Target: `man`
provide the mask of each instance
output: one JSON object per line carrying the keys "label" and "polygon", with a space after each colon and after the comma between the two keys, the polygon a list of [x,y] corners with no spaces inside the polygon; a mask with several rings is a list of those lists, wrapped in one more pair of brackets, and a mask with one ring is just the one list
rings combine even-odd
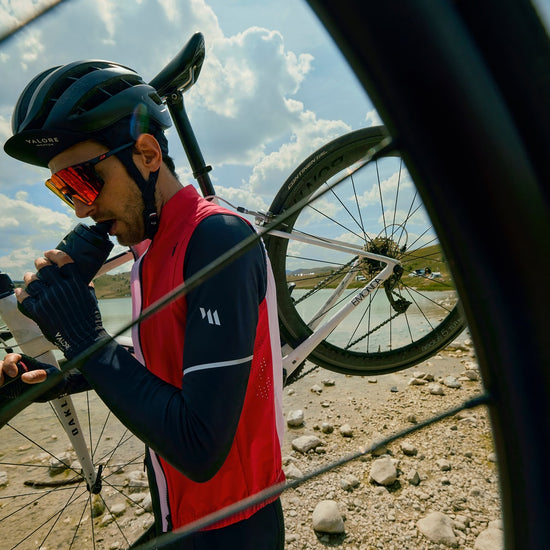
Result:
{"label": "man", "polygon": [[[79,368],[86,381],[127,426],[148,445],[146,459],[159,532],[171,531],[284,480],[281,465],[281,400],[282,372],[272,278],[264,248],[259,244],[199,286],[138,325],[133,334],[137,360],[105,334],[95,300],[70,256],[55,249],[35,261],[37,273],[24,275],[25,288],[16,291],[20,307],[71,360],[99,341],[106,344]],[[74,208],[76,215],[107,224],[110,232],[122,245],[136,245],[150,238],[148,250],[138,258],[132,270],[132,296],[135,315],[253,233],[247,221],[201,198],[192,186],[183,187],[176,177],[163,132],[171,123],[158,94],[130,69],[105,61],[85,61],[46,70],[32,80],[19,98],[12,122],[14,135],[5,144],[6,153],[25,162],[50,168],[52,176],[46,185]],[[282,548],[285,540],[280,499],[273,499],[220,522],[182,542],[178,548]],[[47,367],[23,357],[27,370],[21,381],[34,384],[47,378]],[[5,376],[14,376],[20,356],[12,354],[1,363]],[[83,386],[73,375],[56,388],[59,394]]]}

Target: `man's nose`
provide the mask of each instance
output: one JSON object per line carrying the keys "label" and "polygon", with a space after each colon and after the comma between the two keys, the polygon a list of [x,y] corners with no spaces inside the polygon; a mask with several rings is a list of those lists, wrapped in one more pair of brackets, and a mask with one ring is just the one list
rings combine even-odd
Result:
{"label": "man's nose", "polygon": [[78,218],[85,218],[90,216],[94,209],[94,205],[88,205],[76,197],[73,197],[73,201],[75,213]]}

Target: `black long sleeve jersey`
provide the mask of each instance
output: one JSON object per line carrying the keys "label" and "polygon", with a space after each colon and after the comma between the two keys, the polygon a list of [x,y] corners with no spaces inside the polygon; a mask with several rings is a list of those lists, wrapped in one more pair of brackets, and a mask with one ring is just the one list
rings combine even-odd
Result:
{"label": "black long sleeve jersey", "polygon": [[[193,481],[205,481],[214,475],[229,452],[243,406],[251,364],[259,304],[265,296],[267,284],[267,271],[265,251],[259,242],[254,247],[202,283],[186,295],[188,309],[184,353],[180,367],[186,381],[181,389],[167,383],[151,373],[125,349],[111,341],[89,360],[81,370],[88,383],[124,424],[151,448]],[[215,214],[201,221],[193,233],[186,252],[184,280],[186,280],[255,231],[245,222],[233,215]],[[79,376],[73,374],[59,393],[85,388]],[[232,361],[231,368],[203,368],[228,359]],[[237,320],[237,324],[220,322],[220,318]]]}

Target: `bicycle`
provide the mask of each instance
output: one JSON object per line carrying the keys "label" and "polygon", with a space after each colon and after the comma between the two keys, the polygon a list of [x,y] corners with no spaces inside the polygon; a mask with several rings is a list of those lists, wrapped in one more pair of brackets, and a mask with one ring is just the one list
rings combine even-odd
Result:
{"label": "bicycle", "polygon": [[[521,397],[510,393],[511,386],[510,381],[517,382],[517,371],[513,363],[518,357],[519,343],[516,335],[511,335],[507,327],[496,327],[500,330],[499,337],[507,336],[499,342],[499,338],[494,338],[487,327],[496,328],[489,323],[498,317],[493,314],[499,310],[495,306],[495,298],[493,294],[494,289],[483,280],[478,284],[487,290],[486,294],[490,300],[490,304],[482,304],[494,315],[485,320],[488,326],[481,326],[473,314],[477,311],[483,311],[481,305],[472,303],[471,299],[465,304],[469,322],[475,327],[473,332],[478,350],[482,350],[480,360],[490,392],[491,405],[501,460],[501,477],[504,481],[504,499],[508,539],[519,548],[520,526],[525,525],[525,520],[533,516],[542,518],[548,506],[544,498],[545,483],[541,483],[541,487],[534,487],[532,483],[528,483],[529,490],[536,496],[536,505],[526,507],[518,511],[513,505],[513,495],[518,496],[517,502],[525,503],[527,491],[520,488],[505,483],[507,479],[506,474],[510,464],[524,466],[527,462],[530,450],[537,448],[537,441],[531,430],[526,430],[523,434],[515,427],[513,431],[515,444],[511,444],[504,439],[503,432],[504,421],[509,421],[509,426],[515,426],[515,417],[518,413],[526,414],[527,404],[521,402]],[[458,183],[459,179],[458,174],[454,174],[450,181],[454,183],[454,187],[445,188],[445,193],[440,193],[434,187],[434,183],[443,181],[443,176],[448,177],[449,173],[443,173],[453,166],[454,158],[445,155],[430,136],[428,130],[424,127],[425,122],[420,123],[417,119],[411,117],[415,123],[409,129],[401,118],[406,113],[409,117],[414,110],[409,105],[407,109],[398,109],[403,104],[396,100],[392,111],[387,100],[382,102],[378,96],[379,109],[383,114],[384,119],[389,121],[392,135],[398,136],[399,142],[405,151],[404,156],[414,175],[414,179],[421,187],[427,208],[436,221],[438,230],[445,238],[442,242],[443,247],[448,256],[450,250],[456,255],[456,235],[452,235],[452,231],[458,227],[462,228],[457,215],[450,216],[448,220],[441,220],[437,213],[442,211],[448,213],[453,211],[444,208],[436,209],[433,204],[438,204],[447,207],[449,203],[446,194],[451,193],[452,202],[462,214],[468,210],[463,200],[459,200],[458,194],[452,194],[452,189],[459,189]],[[547,360],[547,354],[541,345],[542,339],[534,337],[529,334],[529,363],[540,384],[537,388],[542,395],[547,386],[543,367],[548,364]],[[502,104],[499,100],[492,108],[497,110],[496,116],[484,126],[485,132],[489,133],[493,143],[499,144],[498,135],[495,135],[495,120],[505,120],[504,128],[517,148],[519,158],[523,155],[523,147],[514,130],[507,125],[510,116],[502,109]],[[490,360],[483,344],[482,336],[487,337],[487,341],[494,344],[500,344],[505,341],[508,346],[515,345],[513,357],[499,356],[499,360],[504,360],[505,366],[502,381],[495,377],[499,372],[494,360]],[[473,257],[484,266],[488,265],[492,268],[491,275],[491,283],[503,280],[495,269],[495,262],[480,255],[478,249],[480,244],[469,231],[465,231],[466,234],[462,237],[464,241],[474,245],[474,253],[460,249],[460,258]],[[389,45],[387,40],[380,36],[380,30],[377,34],[373,29],[369,29],[387,49],[387,52],[380,52],[381,46],[374,47],[369,52],[370,56],[365,58],[371,59],[384,53],[388,55],[393,54],[392,60],[399,69],[405,71],[407,66],[397,62],[397,57],[404,51],[416,51],[408,41],[406,45],[412,49],[404,50],[394,44]],[[522,293],[521,300],[514,295],[514,305],[517,311],[522,313],[522,321],[526,323],[532,313],[531,308],[533,308],[534,318],[542,323],[544,319],[540,302],[536,303]],[[541,200],[538,205],[539,209],[527,208],[533,205],[526,205],[521,195],[518,204],[522,212],[527,211],[537,215],[536,224],[530,222],[528,227],[530,236],[537,234],[547,226],[541,216],[544,212],[545,203]],[[440,36],[435,37],[430,35],[422,38],[422,33],[419,33],[424,42],[420,41],[415,46],[430,44],[433,47],[429,50],[436,55],[444,57],[440,49],[433,48],[435,38],[442,41],[450,51],[443,50],[452,67],[457,66],[456,51],[449,45],[449,41]],[[377,83],[383,90],[382,97],[393,99],[401,88],[394,83],[388,83],[380,76],[392,72],[386,65],[382,68],[374,63],[374,68],[370,69],[381,79]],[[476,296],[477,286],[465,277],[464,265],[453,263],[453,273],[458,273],[457,284],[462,296],[466,290],[470,290],[470,296]],[[459,35],[470,46],[470,36],[463,30],[461,21],[457,21],[457,15],[453,13],[445,6],[440,9],[437,14],[445,21],[449,20],[455,31],[457,26]],[[540,193],[532,183],[536,181],[528,164],[524,162],[520,167],[523,171],[523,181],[527,181],[530,192],[540,197]],[[425,107],[421,115],[426,116],[426,105],[418,91],[423,89],[420,83],[412,92],[409,88],[405,97],[400,99],[404,103],[412,98]],[[543,532],[534,525],[530,534],[530,539],[526,542],[531,546],[526,546],[525,540],[521,538],[522,548],[529,547],[536,548],[537,541],[542,541]],[[414,8],[418,10],[418,15],[428,30],[433,29],[430,25],[430,15],[426,6],[416,3]],[[515,191],[514,196],[517,200],[518,191],[511,180],[512,173],[517,176],[518,172],[508,173],[504,170],[496,171],[507,183],[507,191],[511,192]],[[483,81],[485,97],[495,98],[495,91],[491,82],[486,77]],[[410,30],[405,29],[405,18],[399,21],[401,25],[400,30],[407,40],[411,40],[411,33],[417,40],[419,35]],[[475,129],[472,124],[452,140],[457,146],[463,138],[467,130],[471,132],[466,135],[471,136]],[[383,21],[389,17],[388,7],[376,6],[376,12]],[[433,127],[437,125],[441,117],[441,113],[430,113],[429,120]],[[543,404],[537,402],[537,410],[534,414],[529,411],[530,419],[536,419],[538,414],[546,410]],[[484,71],[478,58],[470,51],[468,52],[474,59],[474,66],[481,75]],[[439,79],[438,83],[447,90],[453,85],[457,85],[457,78],[448,83],[442,81],[445,79]],[[487,178],[480,178],[484,184],[482,188],[484,192],[492,190],[491,183]],[[533,156],[541,162],[536,166],[540,175],[543,171],[542,156]],[[354,16],[366,9],[365,5],[353,5],[355,9]],[[422,68],[433,67],[434,59],[427,58]],[[466,122],[462,120],[455,120],[459,117],[454,117],[452,124],[466,126]],[[318,5],[317,10],[327,18],[336,14],[328,14]],[[507,409],[504,403],[505,398],[515,398],[511,400],[512,406]],[[476,165],[482,167],[480,156],[474,158]],[[537,427],[544,429],[543,433],[547,433],[547,426],[543,423]],[[291,299],[287,301],[291,312],[294,305]],[[350,40],[357,37],[351,32],[348,39],[348,49]],[[502,150],[496,149],[499,154],[498,159],[503,160]],[[291,214],[290,219],[301,209],[301,205]],[[479,137],[473,142],[485,143]],[[496,124],[496,129],[501,130],[502,124]],[[422,135],[422,139],[415,140],[416,135]],[[433,152],[434,149],[441,154],[441,158]],[[374,6],[369,3],[368,8],[373,11]],[[370,83],[376,95],[376,86]],[[388,29],[388,26],[381,25],[381,29]],[[361,40],[354,45],[361,47]],[[495,293],[499,296],[503,296],[502,289],[499,293]],[[536,26],[530,28],[537,30],[536,23],[530,22]],[[206,175],[198,173],[199,179]],[[341,12],[346,13],[346,8],[341,8]],[[297,321],[298,327],[303,326],[301,322]],[[544,415],[540,418],[548,418],[548,415]],[[372,21],[379,21],[375,16]],[[510,230],[505,234],[510,237]],[[330,341],[327,349],[331,350]],[[541,520],[538,525],[545,525]],[[385,242],[391,250],[390,243]],[[377,261],[381,258],[370,258]],[[398,69],[393,69],[395,75]],[[298,314],[296,319],[302,319]],[[289,333],[292,337],[292,332],[289,328]],[[519,449],[514,445],[521,445]],[[383,88],[385,83],[388,88]],[[462,169],[459,176],[463,175]],[[476,119],[476,125],[480,120]],[[344,40],[341,36],[339,40]],[[508,315],[510,311],[505,311]],[[510,514],[513,509],[514,514]],[[271,236],[267,239],[272,240]]]}
{"label": "bicycle", "polygon": [[[367,189],[368,178],[374,178],[379,187],[382,169],[389,174],[396,169],[400,183],[404,169],[397,152],[384,149],[376,164],[377,173],[370,173],[369,151],[388,140],[384,128],[378,127],[354,132],[329,143],[303,162],[289,178],[275,198],[268,214],[254,213],[261,232],[273,220],[305,198],[309,205],[299,209],[280,231],[269,231],[265,240],[276,278],[283,336],[287,343],[284,364],[288,380],[295,379],[307,356],[315,363],[338,372],[357,374],[372,374],[390,372],[411,366],[434,354],[464,329],[449,271],[429,226],[416,238],[420,244],[410,244],[407,228],[415,224],[414,218],[425,215],[416,193],[407,198],[405,218],[398,218],[398,200],[391,213],[391,223],[384,221],[376,236],[370,236],[365,228],[351,231],[351,239],[337,240],[333,238],[334,228],[325,224],[313,234],[302,229],[307,225],[307,211],[322,199],[322,187],[335,178],[339,189],[330,191],[343,205],[345,193],[341,193],[344,178],[352,185]],[[183,95],[197,80],[204,57],[203,35],[196,34],[180,52],[151,83],[167,103],[202,193],[217,198],[183,104]],[[321,272],[309,277],[297,277],[299,285],[311,287],[298,301],[294,298],[304,290],[288,284],[286,273],[290,262],[296,262],[294,242],[311,250],[329,250],[330,269],[323,268],[327,261],[307,252],[308,264],[321,266]],[[100,494],[103,475],[86,452],[86,444],[76,436],[84,432],[71,417],[68,429],[72,444],[82,458],[83,475],[91,494]],[[322,293],[330,295],[312,316],[313,320],[304,320],[302,308]],[[56,404],[57,416],[64,419],[64,411],[75,409],[70,400],[63,398]],[[118,266],[129,258],[130,254],[126,253],[107,262],[100,273]],[[355,337],[342,345],[334,334],[336,326],[341,333],[351,332]],[[372,315],[374,300],[387,302],[389,310]],[[355,217],[347,206],[342,210],[358,227],[361,211],[355,198],[358,213]],[[400,315],[407,326],[399,341],[395,325]],[[442,289],[446,299],[439,303],[430,297],[434,288]],[[341,325],[353,312],[355,331]],[[346,226],[340,217],[332,217],[332,224],[340,231]],[[406,186],[397,185],[397,192],[406,195]],[[365,334],[357,332],[361,324],[367,325]],[[439,278],[429,277],[443,271],[446,276]],[[414,320],[421,315],[423,319],[414,327]],[[404,280],[404,273],[416,276],[412,278]],[[410,308],[419,312],[411,317]],[[119,472],[123,459],[114,470]],[[419,269],[407,268],[408,263]],[[382,202],[382,217],[386,215]]]}

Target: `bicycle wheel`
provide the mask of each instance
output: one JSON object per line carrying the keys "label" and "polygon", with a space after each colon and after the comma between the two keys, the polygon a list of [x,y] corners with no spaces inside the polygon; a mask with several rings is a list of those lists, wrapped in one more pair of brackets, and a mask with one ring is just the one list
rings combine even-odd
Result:
{"label": "bicycle wheel", "polygon": [[49,403],[33,403],[1,429],[0,473],[0,529],[2,533],[2,548],[16,549],[58,548],[99,549],[128,548],[153,522],[146,496],[148,485],[143,469],[144,446],[107,409],[93,391],[71,396],[96,467],[101,470],[101,489],[92,494],[88,489],[66,435]]}
{"label": "bicycle wheel", "polygon": [[[498,458],[506,549],[537,550],[548,547],[547,519],[550,512],[550,480],[546,474],[545,443],[550,436],[550,349],[547,344],[549,325],[547,301],[535,282],[550,279],[549,247],[548,178],[550,87],[546,69],[550,64],[550,41],[529,0],[466,2],[367,2],[355,0],[342,5],[309,0],[355,71],[392,134],[399,141],[452,264],[486,388]],[[506,257],[513,257],[513,268],[502,264]]]}
{"label": "bicycle wheel", "polygon": [[[273,201],[270,210],[276,217],[306,197],[311,201],[286,223],[283,229],[326,239],[335,239],[360,246],[366,251],[400,259],[403,269],[357,305],[354,310],[309,356],[309,360],[321,366],[341,373],[359,375],[382,374],[410,367],[430,357],[460,334],[464,327],[454,283],[437,237],[413,183],[398,153],[389,154],[370,163],[362,162],[368,151],[387,135],[383,126],[354,131],[327,144],[304,161],[287,180]],[[278,307],[282,338],[294,348],[311,334],[319,322],[319,308],[332,296],[333,302],[323,318],[329,317],[379,273],[383,266],[380,262],[300,242],[269,236],[266,242],[277,285]],[[344,279],[348,280],[346,289],[336,298],[337,287]],[[319,194],[336,179],[343,180],[326,194]]]}

